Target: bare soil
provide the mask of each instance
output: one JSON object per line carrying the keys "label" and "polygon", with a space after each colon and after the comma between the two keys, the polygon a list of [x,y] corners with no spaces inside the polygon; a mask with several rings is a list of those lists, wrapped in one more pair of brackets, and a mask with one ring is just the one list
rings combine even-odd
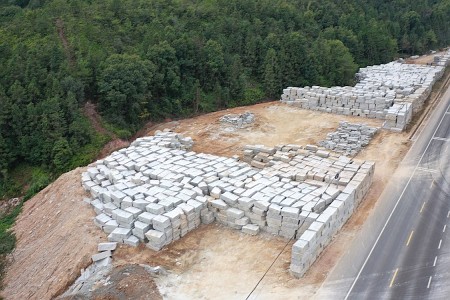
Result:
{"label": "bare soil", "polygon": [[97,132],[108,136],[112,139],[101,149],[98,159],[103,158],[107,156],[113,152],[119,149],[129,146],[130,142],[122,139],[119,139],[116,134],[113,133],[104,128],[101,122],[101,117],[98,113],[95,106],[91,101],[87,101],[83,107],[83,111],[84,115],[88,118],[91,124],[96,131]]}
{"label": "bare soil", "polygon": [[154,281],[152,276],[142,266],[130,264],[114,268],[109,274],[104,282],[98,282],[96,287],[92,287],[92,291],[88,296],[81,294],[73,295],[75,296],[61,298],[61,300],[80,300],[84,299],[105,300],[119,300],[123,299],[144,300],[161,300],[162,298]]}
{"label": "bare soil", "polygon": [[[366,200],[344,228],[309,271],[303,279],[295,279],[288,272],[292,241],[263,234],[253,237],[216,224],[201,227],[159,252],[155,252],[142,246],[135,248],[122,246],[114,253],[114,265],[120,268],[139,263],[155,266],[160,265],[168,270],[169,275],[159,275],[155,281],[164,299],[244,299],[256,288],[249,299],[303,299],[313,295],[329,271],[345,250],[345,245],[359,228],[372,208],[390,176],[408,148],[408,135],[381,131],[366,149],[359,154],[358,158],[377,161],[374,182]],[[95,253],[97,243],[106,239],[106,235],[93,225],[94,211],[81,200],[85,195],[80,185],[80,176],[83,169],[77,169],[62,176],[55,182],[25,204],[24,211],[18,219],[14,229],[18,238],[17,248],[14,254],[15,259],[8,271],[3,295],[8,299],[49,299],[62,293],[80,274],[80,269],[88,265],[91,255]],[[381,126],[381,121],[362,118],[341,116],[297,109],[275,102],[217,112],[190,119],[164,123],[153,127],[149,133],[168,127],[195,139],[195,151],[229,156],[239,154],[243,144],[264,144],[270,146],[281,144],[314,144],[325,138],[326,134],[336,129],[339,121],[344,120]],[[139,298],[143,287],[148,287],[148,291],[156,291],[148,280],[127,280],[118,278],[100,291],[106,298],[97,299],[112,299],[110,291],[120,288],[130,298]],[[240,113],[249,111],[255,114],[257,122],[246,128],[239,129],[218,122],[220,116],[230,113]]]}
{"label": "bare soil", "polygon": [[433,61],[434,63],[434,56],[446,54],[446,51],[439,51],[435,53],[427,55],[423,55],[415,59],[411,59],[411,58],[406,59],[406,63],[413,64],[420,64],[424,65],[431,64]]}
{"label": "bare soil", "polygon": [[63,175],[34,197],[25,203],[13,229],[17,237],[16,249],[12,254],[12,263],[7,270],[2,296],[8,299],[50,299],[62,292],[80,273],[81,268],[85,268],[90,262],[91,255],[95,253],[98,243],[106,238],[104,234],[93,224],[94,211],[82,200],[85,195],[80,183],[80,178],[83,168],[78,168]]}
{"label": "bare soil", "polygon": [[[239,154],[243,146],[249,144],[262,144],[268,146],[274,146],[280,144],[297,144],[301,145],[314,144],[326,138],[326,134],[336,130],[340,121],[344,120],[355,123],[363,123],[373,126],[381,127],[381,120],[320,113],[315,111],[298,109],[276,101],[244,107],[240,107],[216,112],[189,119],[158,124],[151,128],[148,134],[153,134],[157,130],[168,128],[193,138],[195,142],[193,151],[228,156]],[[229,124],[219,122],[220,117],[226,114],[239,114],[248,111],[255,113],[256,122],[245,128],[237,128]]]}

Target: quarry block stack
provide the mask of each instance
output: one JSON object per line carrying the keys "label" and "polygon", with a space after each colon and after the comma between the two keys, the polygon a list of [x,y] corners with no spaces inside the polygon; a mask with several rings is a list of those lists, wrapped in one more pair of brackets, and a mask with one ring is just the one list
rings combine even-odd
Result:
{"label": "quarry block stack", "polygon": [[414,113],[420,110],[431,92],[432,88],[436,81],[440,79],[444,73],[445,65],[440,64],[435,66],[409,64],[398,62],[392,62],[387,64],[371,66],[365,68],[361,68],[357,74],[358,83],[354,86],[336,87],[327,88],[318,86],[306,87],[289,87],[283,90],[281,101],[290,105],[302,108],[337,114],[375,118],[385,120],[384,128],[395,131],[402,131],[410,122]]}
{"label": "quarry block stack", "polygon": [[368,126],[364,124],[359,124],[349,123],[345,121],[341,121],[338,128],[336,132],[328,133],[326,140],[319,142],[318,145],[327,149],[333,150],[338,153],[341,153],[347,156],[355,156],[362,148],[367,146],[378,130],[378,128]]}
{"label": "quarry block stack", "polygon": [[247,234],[256,235],[261,231],[291,239],[298,239],[293,248],[291,271],[295,276],[302,276],[335,234],[340,229],[363,198],[371,184],[375,163],[355,160],[320,149],[316,146],[282,145],[273,148],[257,145],[245,147],[242,160],[192,152],[192,139],[170,132],[159,132],[154,136],[139,138],[127,148],[115,152],[105,159],[94,162],[82,176],[82,185],[92,196],[91,204],[97,214],[94,223],[108,234],[109,241],[123,243],[133,246],[144,243],[150,248],[156,251],[179,239],[202,224],[208,224],[215,221]]}

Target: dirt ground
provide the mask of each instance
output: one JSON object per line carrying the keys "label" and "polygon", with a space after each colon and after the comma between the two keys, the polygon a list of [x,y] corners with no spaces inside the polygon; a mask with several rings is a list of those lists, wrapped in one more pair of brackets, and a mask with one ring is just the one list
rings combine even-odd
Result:
{"label": "dirt ground", "polygon": [[71,283],[80,273],[80,269],[86,267],[90,262],[91,255],[95,253],[98,242],[105,240],[104,234],[95,227],[92,220],[95,215],[94,211],[82,200],[85,195],[80,184],[80,178],[83,168],[78,168],[63,175],[37,195],[25,203],[23,210],[16,221],[14,228],[17,239],[16,249],[13,253],[13,261],[8,269],[4,284],[5,288],[2,294],[5,299],[49,299],[64,291],[67,285]]}
{"label": "dirt ground", "polygon": [[[303,279],[296,279],[289,275],[288,270],[292,243],[280,238],[267,235],[247,236],[237,231],[214,224],[201,227],[157,253],[142,246],[135,248],[121,246],[114,255],[114,265],[125,268],[130,264],[140,263],[154,266],[161,265],[168,271],[168,275],[156,276],[155,281],[164,299],[244,299],[251,293],[250,299],[302,299],[313,296],[323,279],[345,249],[346,241],[350,240],[372,208],[387,181],[408,148],[407,135],[381,131],[366,149],[359,154],[358,158],[377,161],[374,182],[367,198],[360,208]],[[80,174],[84,170],[80,168],[63,175],[55,182],[25,204],[24,211],[18,219],[14,228],[18,241],[14,256],[15,260],[8,270],[3,294],[6,299],[49,299],[59,294],[80,275],[80,269],[87,266],[98,242],[106,239],[106,235],[93,225],[94,211],[82,201],[85,194],[80,185]],[[335,130],[341,120],[381,126],[381,121],[354,117],[347,117],[297,109],[275,102],[217,112],[190,119],[165,123],[152,128],[151,133],[157,129],[170,128],[193,138],[196,143],[194,151],[232,156],[239,153],[244,144],[264,144],[270,146],[281,144],[313,144],[325,138],[327,133]],[[248,128],[237,129],[219,122],[220,116],[230,113],[240,113],[249,111],[255,114],[256,122]],[[139,297],[143,285],[149,282],[133,280],[122,286],[131,298]],[[116,288],[123,280],[119,278],[109,288]],[[105,296],[111,294],[104,289]]]}
{"label": "dirt ground", "polygon": [[[326,138],[327,133],[335,131],[338,126],[339,121],[344,120],[355,123],[363,123],[373,126],[381,127],[381,120],[321,113],[314,111],[298,109],[276,101],[220,111],[189,119],[158,124],[150,130],[148,134],[153,134],[157,130],[168,128],[176,132],[192,137],[195,142],[193,151],[228,156],[240,154],[243,146],[249,144],[262,144],[268,146],[274,146],[280,144],[296,144],[303,145],[315,143]],[[226,114],[239,114],[248,111],[254,113],[256,118],[255,122],[244,128],[237,128],[229,124],[219,122],[220,117]]]}
{"label": "dirt ground", "polygon": [[435,53],[427,55],[423,55],[415,59],[411,59],[411,58],[406,59],[406,62],[410,64],[421,64],[426,65],[431,63],[434,62],[434,56],[446,54],[446,51],[439,51]]}

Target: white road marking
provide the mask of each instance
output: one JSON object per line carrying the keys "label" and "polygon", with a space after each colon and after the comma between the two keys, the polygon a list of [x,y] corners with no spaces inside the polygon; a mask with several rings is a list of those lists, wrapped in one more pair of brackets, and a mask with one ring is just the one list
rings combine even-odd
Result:
{"label": "white road marking", "polygon": [[443,230],[444,233],[446,229],[446,225],[444,225]]}
{"label": "white road marking", "polygon": [[428,281],[427,288],[428,290],[430,288],[431,280],[432,280],[432,276],[430,276]]}
{"label": "white road marking", "polygon": [[436,266],[437,259],[437,255],[434,260],[433,267]]}
{"label": "white road marking", "polygon": [[420,210],[420,212],[421,214],[423,210],[425,205],[425,202],[423,202],[423,204]]}
{"label": "white road marking", "polygon": [[426,168],[418,167],[417,169],[418,171],[433,173],[439,173],[439,171],[437,170]]}
{"label": "white road marking", "polygon": [[450,139],[438,137],[434,137],[431,139],[441,141],[447,141],[445,142],[450,141]]}
{"label": "white road marking", "polygon": [[441,248],[442,240],[441,238],[438,246],[438,250],[439,249]]}
{"label": "white road marking", "polygon": [[450,214],[450,210],[447,215],[447,218],[449,218]]}
{"label": "white road marking", "polygon": [[[430,145],[433,139],[430,139],[416,166],[415,167],[402,192],[397,200],[397,201],[387,219],[383,227],[376,240],[364,262],[360,269],[351,286],[344,299],[344,300],[348,299],[348,298],[360,276],[375,248],[394,212],[404,194],[412,179],[418,167]],[[443,114],[432,136],[433,138],[443,121],[446,114]],[[450,105],[448,105],[445,110],[446,111],[450,110]],[[424,132],[422,130],[421,134]],[[449,213],[450,215],[450,210]]]}

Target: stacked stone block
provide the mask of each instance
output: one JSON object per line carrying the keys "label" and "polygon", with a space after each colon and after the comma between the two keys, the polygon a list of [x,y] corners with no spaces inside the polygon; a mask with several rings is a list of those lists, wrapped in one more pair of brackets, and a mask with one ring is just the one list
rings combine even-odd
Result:
{"label": "stacked stone block", "polygon": [[434,56],[434,59],[433,64],[437,66],[447,67],[450,63],[450,50],[447,50],[444,54],[440,55],[438,55]]}
{"label": "stacked stone block", "polygon": [[299,88],[295,87],[289,87],[283,90],[281,101],[297,107],[331,113],[387,120],[383,127],[397,131],[404,130],[411,119],[413,112],[419,111],[428,97],[435,82],[443,76],[444,66],[428,66],[408,64],[393,62],[387,64],[361,68],[357,76],[359,82],[353,87],[334,87],[328,88],[316,86]]}
{"label": "stacked stone block", "polygon": [[[93,164],[82,176],[82,185],[93,197],[91,204],[97,214],[94,223],[107,233],[109,241],[124,243],[134,246],[141,242],[156,251],[179,239],[202,224],[215,221],[248,234],[254,235],[262,231],[288,238],[299,238],[331,207],[351,196],[351,200],[345,208],[349,214],[364,196],[371,182],[374,168],[373,163],[355,160],[319,149],[315,146],[282,145],[272,148],[261,146],[246,146],[244,153],[244,162],[235,159],[181,150],[185,145],[178,140],[186,138],[170,132],[159,132],[156,136],[137,139],[130,147],[113,153],[108,157]],[[254,162],[259,160],[264,166],[252,167]],[[346,218],[338,217],[335,222],[345,222]],[[338,229],[342,224],[334,226]]]}
{"label": "stacked stone block", "polygon": [[255,117],[253,113],[246,111],[248,112],[246,112],[242,114],[229,114],[225,115],[220,118],[220,122],[225,123],[227,123],[235,126],[239,128],[245,127],[247,125],[251,124],[255,121]]}
{"label": "stacked stone block", "polygon": [[327,149],[329,149],[339,153],[342,153],[347,156],[354,156],[364,147],[368,145],[371,140],[378,130],[378,128],[368,126],[364,124],[359,124],[349,123],[345,121],[341,121],[338,128],[336,132],[328,133],[326,140],[318,142],[318,145]]}

